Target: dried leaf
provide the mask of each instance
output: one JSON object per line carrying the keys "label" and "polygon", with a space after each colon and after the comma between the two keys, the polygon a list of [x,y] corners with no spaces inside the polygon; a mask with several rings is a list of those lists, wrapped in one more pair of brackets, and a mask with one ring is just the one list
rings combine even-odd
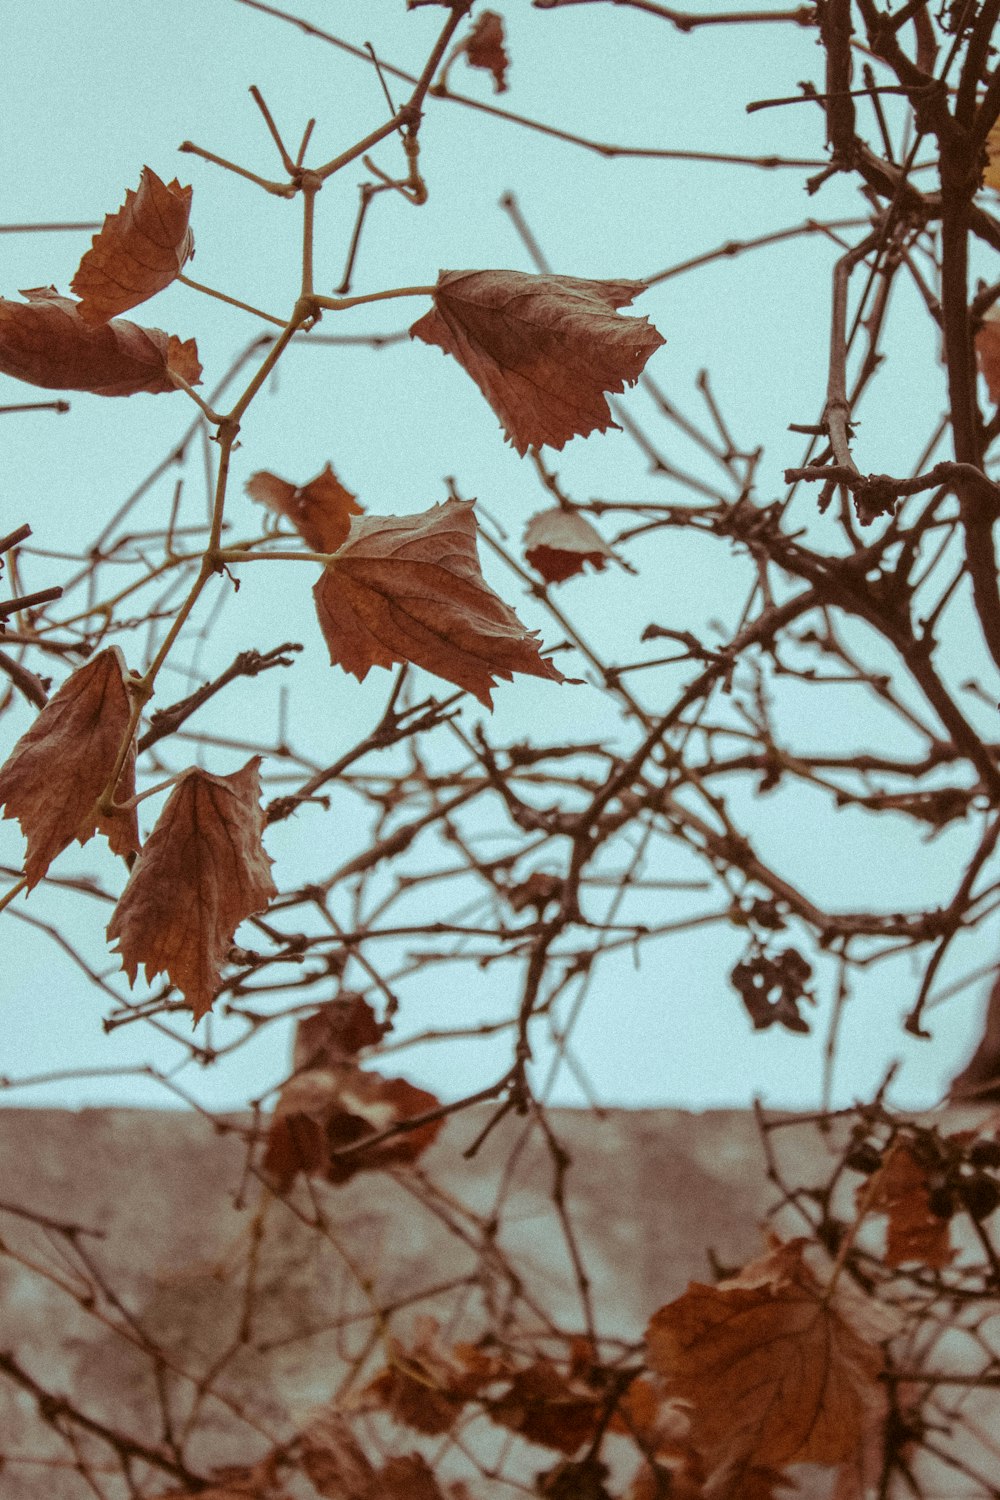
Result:
{"label": "dried leaf", "polygon": [[470,67],[491,71],[494,83],[494,92],[498,94],[507,91],[506,73],[510,60],[505,48],[504,25],[502,16],[496,12],[487,9],[478,16],[469,35],[456,51],[463,51]]}
{"label": "dried leaf", "polygon": [[374,1477],[374,1469],[358,1443],[345,1417],[335,1409],[330,1408],[317,1416],[299,1436],[302,1467],[319,1494],[332,1500],[357,1500],[369,1493]]}
{"label": "dried leaf", "polygon": [[239,771],[223,777],[195,768],[186,771],[172,792],[140,856],[108,926],[108,941],[117,940],[123,967],[134,985],[139,966],[144,965],[147,981],[162,971],[181,990],[197,1021],[209,1011],[220,983],[221,971],[238,925],[249,915],[264,910],[277,891],[270,876],[270,860],[261,846],[264,818],[260,805],[259,756],[255,756]]}
{"label": "dried leaf", "polygon": [[[105,834],[113,851],[125,855],[140,849],[136,808],[113,813],[109,820],[99,816],[95,805],[112,774],[130,718],[129,677],[122,652],[114,646],[99,653],[70,676],[19,741],[0,772],[0,803],[5,805],[5,816],[17,818],[27,841],[26,876],[29,890],[44,876],[51,861],[75,839],[84,845],[97,830]],[[116,800],[124,802],[135,795],[135,750],[125,762],[116,790]]]}
{"label": "dried leaf", "polygon": [[318,1493],[330,1500],[444,1500],[444,1496],[425,1460],[417,1454],[391,1460],[377,1470],[363,1452],[343,1414],[335,1408],[330,1408],[317,1416],[299,1436],[302,1467]]}
{"label": "dried leaf", "polygon": [[303,486],[297,487],[268,471],[257,471],[245,485],[250,498],[289,518],[312,550],[321,553],[336,552],[347,538],[352,517],[362,515],[363,507],[356,502],[356,498],[341,485],[329,463],[317,476]]}
{"label": "dried leaf", "polygon": [[609,1472],[607,1466],[593,1455],[589,1455],[579,1462],[563,1460],[552,1469],[536,1477],[536,1491],[547,1500],[614,1500],[605,1483]]}
{"label": "dried leaf", "polygon": [[313,591],[320,623],[333,662],[363,681],[371,667],[410,662],[470,691],[489,708],[494,680],[510,681],[515,671],[562,682],[562,674],[540,655],[535,632],[528,632],[511,609],[488,587],[479,569],[473,503],[451,499],[413,516],[366,517],[352,522],[349,538],[325,569]]}
{"label": "dried leaf", "polygon": [[859,1199],[864,1197],[871,1212],[888,1215],[885,1262],[889,1267],[916,1261],[937,1270],[948,1265],[954,1254],[950,1241],[950,1225],[948,1220],[933,1213],[930,1206],[930,1188],[926,1171],[917,1158],[909,1141],[901,1136],[894,1141],[877,1172],[857,1189]]}
{"label": "dried leaf", "polygon": [[49,287],[24,291],[25,304],[0,298],[0,373],[45,388],[78,390],[104,396],[126,396],[140,392],[159,393],[177,390],[171,378],[171,371],[193,386],[200,383],[201,369],[194,339],[182,343],[176,336],[119,319],[92,328],[82,320],[78,305]]}
{"label": "dried leaf", "polygon": [[719,1471],[711,1476],[700,1491],[700,1500],[784,1500],[785,1494],[799,1490],[796,1482],[768,1467],[739,1464]]}
{"label": "dried leaf", "polygon": [[980,327],[975,338],[975,347],[980,370],[985,380],[991,398],[995,405],[1000,406],[1000,321],[988,318]]}
{"label": "dried leaf", "polygon": [[879,1383],[881,1352],[844,1317],[835,1299],[824,1298],[824,1291],[803,1260],[804,1241],[791,1241],[751,1264],[737,1277],[713,1286],[690,1283],[687,1293],[656,1312],[647,1333],[649,1363],[663,1375],[668,1392],[691,1403],[692,1439],[711,1471],[744,1467],[773,1468],[801,1462],[835,1465],[854,1459],[861,1448],[874,1413],[881,1412],[884,1399]]}
{"label": "dried leaf", "polygon": [[642,281],[603,281],[502,270],[439,272],[433,309],[410,328],[411,335],[452,354],[474,379],[522,457],[530,446],[562,447],[571,437],[615,427],[604,392],[620,392],[635,382],[649,358],[665,341],[646,319],[623,318],[616,312],[647,288]]}
{"label": "dried leaf", "polygon": [[79,315],[86,324],[98,325],[147,300],[173,282],[194,252],[193,236],[188,225],[192,195],[191,187],[181,187],[176,179],[167,185],[148,166],[143,168],[138,191],[127,190],[123,206],[114,214],[106,216],[100,233],[92,238],[92,248],[84,255],[70,288],[80,298]]}
{"label": "dried leaf", "polygon": [[323,1003],[313,1014],[299,1021],[296,1031],[293,1058],[294,1071],[301,1072],[311,1069],[324,1069],[353,1057],[361,1050],[377,1044],[391,1028],[391,1022],[379,1022],[373,1009],[360,994],[346,993],[336,999]]}
{"label": "dried leaf", "polygon": [[526,1440],[573,1455],[583,1443],[592,1439],[605,1411],[604,1393],[573,1372],[566,1375],[548,1360],[540,1359],[513,1377],[508,1388],[499,1398],[488,1403],[487,1410],[492,1421],[517,1433]]}
{"label": "dried leaf", "polygon": [[525,560],[549,583],[561,582],[582,571],[588,562],[599,572],[615,554],[591,523],[577,512],[557,507],[538,513],[528,521],[524,536]]}
{"label": "dried leaf", "polygon": [[361,1171],[410,1164],[433,1142],[443,1122],[440,1118],[405,1130],[369,1148],[362,1148],[338,1158],[337,1149],[351,1146],[396,1124],[438,1108],[439,1099],[400,1078],[391,1079],[347,1065],[334,1068],[308,1071],[292,1078],[282,1091],[269,1129],[264,1169],[274,1177],[283,1191],[300,1171],[340,1185]]}
{"label": "dried leaf", "polygon": [[398,1422],[427,1435],[438,1435],[450,1430],[463,1406],[477,1397],[485,1385],[503,1371],[500,1363],[469,1344],[443,1345],[435,1318],[419,1319],[412,1344],[408,1349],[393,1339],[390,1343],[391,1363],[368,1383],[360,1395],[358,1403],[364,1411],[376,1407],[386,1411]]}
{"label": "dried leaf", "polygon": [[286,1491],[280,1487],[277,1477],[277,1455],[272,1452],[259,1462],[248,1466],[229,1466],[213,1470],[211,1481],[206,1487],[175,1489],[151,1498],[152,1500],[191,1500],[289,1500]]}

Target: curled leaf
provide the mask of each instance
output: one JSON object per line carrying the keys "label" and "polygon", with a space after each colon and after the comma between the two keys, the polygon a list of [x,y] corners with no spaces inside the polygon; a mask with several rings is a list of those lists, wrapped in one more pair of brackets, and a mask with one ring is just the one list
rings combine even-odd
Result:
{"label": "curled leaf", "polygon": [[312,1069],[323,1069],[354,1057],[360,1050],[377,1044],[391,1028],[391,1022],[379,1022],[372,1008],[361,994],[346,993],[336,999],[322,1003],[314,1013],[300,1020],[296,1029],[293,1061],[296,1072]]}
{"label": "curled leaf", "polygon": [[892,1267],[915,1261],[936,1269],[949,1265],[954,1253],[950,1241],[950,1225],[948,1219],[935,1214],[930,1205],[930,1187],[927,1170],[918,1159],[910,1142],[901,1136],[894,1141],[877,1172],[857,1190],[859,1198],[863,1198],[871,1212],[889,1216],[884,1261]]}
{"label": "curled leaf", "polygon": [[827,1296],[803,1259],[804,1240],[780,1245],[733,1278],[713,1286],[691,1283],[687,1292],[655,1313],[646,1335],[650,1365],[662,1374],[668,1393],[691,1403],[691,1437],[711,1471],[752,1466],[776,1468],[803,1461],[834,1466],[855,1459],[864,1446],[874,1412],[883,1410],[884,1398],[879,1381],[883,1361],[880,1350],[860,1329],[857,1315],[848,1318],[836,1299]]}
{"label": "curled leaf", "polygon": [[147,980],[164,971],[183,994],[197,1021],[210,1009],[220,983],[222,967],[240,921],[265,908],[276,893],[262,839],[264,816],[260,804],[259,757],[253,757],[240,771],[221,777],[194,767],[185,772],[170,795],[117,904],[107,930],[109,941],[116,940],[124,969],[133,985],[140,965],[144,965]]}
{"label": "curled leaf", "polygon": [[494,92],[498,94],[507,91],[506,74],[510,60],[505,48],[504,25],[502,16],[496,12],[485,9],[477,18],[469,35],[456,50],[464,53],[470,67],[489,71],[493,77]]}
{"label": "curled leaf", "polygon": [[538,640],[486,583],[479,568],[473,502],[450,499],[414,516],[365,517],[352,523],[349,537],[323,572],[313,591],[320,624],[333,662],[363,681],[371,667],[411,662],[473,693],[489,708],[495,680],[509,681],[516,671],[561,682],[562,674],[539,654]]}
{"label": "curled leaf", "polygon": [[665,341],[646,319],[624,318],[615,310],[628,304],[647,287],[640,281],[606,281],[498,270],[439,272],[432,310],[411,327],[409,334],[454,356],[476,382],[517,451],[523,456],[529,447],[547,445],[560,449],[571,437],[615,427],[604,392],[620,392],[636,381],[649,358]]}
{"label": "curled leaf", "polygon": [[304,485],[296,486],[268,471],[257,471],[246,484],[246,491],[251,498],[289,519],[312,550],[324,553],[334,553],[347,538],[352,517],[362,514],[363,508],[338,480],[328,463],[316,477]]}
{"label": "curled leaf", "polygon": [[142,392],[159,393],[177,390],[170,373],[180,375],[189,386],[200,383],[201,369],[194,340],[183,341],[156,328],[144,328],[120,318],[91,328],[81,317],[78,304],[49,288],[35,288],[22,293],[28,300],[24,304],[0,298],[0,373],[45,388],[78,390],[105,396],[125,396]]}
{"label": "curled leaf", "polygon": [[502,1372],[501,1362],[469,1344],[446,1345],[440,1337],[438,1323],[432,1318],[418,1320],[412,1344],[407,1348],[394,1339],[389,1341],[390,1364],[376,1375],[359,1394],[356,1404],[366,1410],[373,1408],[385,1410],[398,1422],[427,1435],[438,1435],[450,1430],[466,1403],[477,1398],[484,1386]]}
{"label": "curled leaf", "polygon": [[[0,804],[5,805],[5,816],[18,818],[27,841],[26,876],[29,890],[41,880],[51,863],[75,838],[84,845],[97,830],[104,834],[114,852],[125,855],[139,850],[137,814],[134,807],[102,817],[95,806],[113,772],[131,714],[128,672],[120,649],[113,647],[101,652],[71,675],[20,739],[0,772]],[[124,764],[116,790],[116,799],[123,802],[135,795],[135,759],[133,751]]]}
{"label": "curled leaf", "polygon": [[143,168],[138,191],[127,190],[123,206],[114,214],[106,216],[100,233],[93,237],[91,249],[83,256],[70,288],[80,298],[79,315],[86,324],[99,325],[150,298],[174,281],[194,251],[193,236],[188,224],[192,195],[192,187],[181,187],[176,179],[167,185],[148,166]]}
{"label": "curled leaf", "polygon": [[[361,1171],[413,1163],[431,1143],[442,1126],[442,1119],[428,1121],[365,1148],[364,1139],[437,1108],[439,1100],[401,1078],[387,1078],[346,1064],[319,1070],[310,1070],[293,1077],[282,1090],[269,1130],[264,1166],[284,1190],[299,1172],[342,1184]],[[337,1149],[356,1145],[360,1148],[340,1157]]]}
{"label": "curled leaf", "polygon": [[584,570],[588,562],[599,572],[615,555],[595,527],[576,511],[557,507],[539,513],[530,519],[525,530],[524,545],[526,561],[549,583],[561,582]]}
{"label": "curled leaf", "polygon": [[526,1440],[572,1455],[585,1443],[592,1439],[606,1409],[605,1393],[587,1380],[582,1372],[572,1369],[565,1373],[549,1360],[541,1358],[517,1373],[499,1398],[488,1403],[487,1410],[491,1421],[518,1434]]}

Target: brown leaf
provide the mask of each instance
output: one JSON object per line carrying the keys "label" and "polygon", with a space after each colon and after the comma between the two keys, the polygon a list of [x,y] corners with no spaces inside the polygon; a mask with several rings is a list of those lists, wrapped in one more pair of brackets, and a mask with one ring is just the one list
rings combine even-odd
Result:
{"label": "brown leaf", "polygon": [[297,487],[268,471],[257,471],[245,485],[250,498],[289,518],[312,550],[322,553],[336,552],[347,538],[352,517],[363,514],[363,507],[357,503],[356,498],[341,485],[329,463],[317,476],[303,486]]}
{"label": "brown leaf", "polygon": [[871,1212],[888,1215],[885,1262],[889,1267],[915,1261],[937,1270],[948,1265],[954,1254],[950,1241],[949,1219],[940,1217],[931,1211],[927,1173],[914,1153],[911,1143],[901,1136],[894,1141],[877,1172],[858,1188],[858,1198],[863,1196]]}
{"label": "brown leaf", "polygon": [[299,1436],[302,1467],[319,1494],[332,1500],[359,1500],[370,1492],[374,1474],[374,1468],[359,1445],[345,1417],[333,1407],[318,1415]]}
{"label": "brown leaf", "polygon": [[588,1455],[578,1462],[562,1460],[552,1469],[536,1476],[536,1491],[547,1500],[614,1500],[605,1483],[609,1472],[607,1466],[594,1455]]}
{"label": "brown leaf", "polygon": [[985,380],[991,398],[995,405],[1000,406],[1000,321],[988,319],[980,327],[975,338],[975,347],[980,370]]}
{"label": "brown leaf", "polygon": [[349,538],[327,566],[313,590],[321,627],[333,662],[363,681],[371,667],[411,662],[471,692],[489,708],[495,679],[510,681],[515,671],[562,682],[562,674],[539,654],[538,640],[482,579],[476,547],[476,524],[472,502],[451,499],[413,516],[366,517],[352,522]]}
{"label": "brown leaf", "polygon": [[767,1469],[802,1462],[833,1465],[854,1459],[862,1446],[874,1412],[881,1412],[884,1399],[879,1383],[882,1352],[858,1332],[824,1291],[802,1258],[805,1241],[790,1241],[745,1268],[738,1276],[713,1287],[692,1282],[684,1295],[657,1311],[646,1334],[650,1364],[662,1374],[671,1395],[691,1402],[692,1438],[710,1470],[756,1467]]}
{"label": "brown leaf", "polygon": [[413,1163],[433,1141],[444,1122],[440,1119],[427,1122],[371,1146],[337,1157],[338,1148],[351,1146],[390,1127],[439,1107],[439,1099],[400,1078],[392,1079],[348,1065],[308,1071],[292,1078],[282,1091],[269,1129],[264,1169],[276,1178],[282,1191],[289,1186],[298,1172],[323,1177],[334,1184],[342,1184],[361,1171]]}
{"label": "brown leaf", "polygon": [[391,1028],[391,1022],[379,1022],[373,1009],[360,994],[346,993],[336,999],[323,1003],[315,1012],[298,1023],[294,1044],[293,1065],[296,1072],[327,1068],[355,1056],[360,1050],[377,1044]]}
{"label": "brown leaf", "polygon": [[270,861],[262,846],[264,816],[260,805],[259,756],[254,756],[240,771],[221,777],[193,767],[184,773],[169,797],[116,906],[107,930],[109,941],[117,940],[123,967],[134,985],[139,966],[143,964],[147,980],[164,971],[182,992],[197,1021],[211,1008],[236,928],[249,915],[264,910],[277,891],[270,876]]}
{"label": "brown leaf", "polygon": [[176,336],[119,319],[91,328],[81,317],[77,303],[62,297],[52,287],[24,290],[25,304],[0,298],[0,373],[46,388],[80,390],[103,396],[126,396],[141,392],[159,393],[177,390],[170,376],[173,371],[192,386],[200,383],[201,369],[194,339],[182,343]]}
{"label": "brown leaf", "polygon": [[391,1459],[380,1469],[376,1469],[363,1452],[342,1413],[332,1407],[318,1416],[298,1437],[303,1469],[319,1494],[331,1500],[444,1500],[444,1496],[425,1460],[417,1454]]}
{"label": "brown leaf", "polygon": [[591,523],[577,512],[557,507],[537,514],[528,521],[524,536],[525,560],[549,583],[561,582],[584,570],[588,562],[599,572],[615,554]]}
{"label": "brown leaf", "polygon": [[[18,742],[0,772],[0,803],[5,805],[5,816],[17,818],[27,841],[26,876],[29,890],[44,876],[51,861],[75,839],[84,845],[97,830],[104,834],[114,852],[125,855],[140,849],[136,808],[114,812],[108,820],[98,815],[96,804],[112,774],[130,718],[129,677],[122,652],[114,646],[99,653],[69,677]],[[123,767],[114,795],[122,803],[135,795],[135,757],[133,749]]]}
{"label": "brown leaf", "polygon": [[427,1435],[437,1435],[450,1430],[463,1406],[477,1397],[484,1386],[496,1376],[501,1367],[498,1362],[467,1343],[446,1347],[440,1338],[437,1321],[430,1317],[419,1319],[412,1345],[408,1349],[393,1339],[390,1343],[391,1363],[370,1381],[360,1394],[359,1403],[365,1411],[374,1406],[386,1411],[397,1421]]}
{"label": "brown leaf", "polygon": [[195,250],[193,236],[188,225],[192,195],[191,187],[181,187],[176,179],[166,185],[148,166],[143,168],[138,191],[127,190],[123,206],[114,214],[106,216],[100,233],[92,238],[92,247],[83,257],[70,288],[80,298],[79,315],[86,324],[98,325],[147,300],[173,282]]}
{"label": "brown leaf", "polygon": [[564,1374],[548,1360],[540,1359],[513,1377],[508,1388],[499,1398],[488,1403],[487,1410],[492,1421],[517,1433],[526,1440],[573,1455],[583,1443],[592,1439],[605,1410],[605,1394],[574,1373]]}
{"label": "brown leaf", "polygon": [[229,1466],[213,1470],[210,1483],[206,1487],[174,1489],[151,1498],[151,1500],[200,1500],[289,1500],[287,1493],[280,1486],[277,1477],[277,1455],[272,1452],[259,1462],[248,1466]]}
{"label": "brown leaf", "polygon": [[469,35],[457,50],[463,51],[470,67],[490,71],[493,76],[495,94],[507,91],[506,73],[510,60],[505,48],[504,25],[502,15],[490,10],[485,10],[478,16]]}
{"label": "brown leaf", "polygon": [[634,384],[650,356],[665,342],[647,320],[620,317],[615,309],[628,305],[647,287],[640,281],[602,281],[501,270],[439,272],[432,310],[411,327],[410,334],[453,355],[479,386],[517,451],[523,456],[529,447],[547,445],[560,449],[571,437],[615,427],[605,395]]}

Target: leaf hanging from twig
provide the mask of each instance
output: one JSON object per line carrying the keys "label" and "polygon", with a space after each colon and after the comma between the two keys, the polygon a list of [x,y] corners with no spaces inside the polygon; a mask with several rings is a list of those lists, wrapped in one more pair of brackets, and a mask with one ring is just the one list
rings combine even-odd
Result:
{"label": "leaf hanging from twig", "polygon": [[363,508],[339,480],[328,463],[315,478],[301,486],[296,486],[268,471],[259,471],[253,474],[246,485],[246,491],[251,498],[289,519],[312,550],[324,553],[334,553],[347,538],[352,517],[363,514]]}
{"label": "leaf hanging from twig", "polygon": [[163,393],[176,390],[171,371],[193,386],[200,383],[201,368],[194,339],[185,342],[156,328],[145,328],[119,318],[92,329],[81,318],[77,304],[50,287],[24,290],[25,304],[0,298],[0,372],[44,388],[78,390],[104,396],[126,396],[140,392]]}
{"label": "leaf hanging from twig", "polygon": [[262,840],[264,817],[260,804],[259,756],[254,756],[240,771],[221,777],[193,767],[184,773],[169,797],[116,906],[107,931],[109,941],[117,941],[122,963],[133,985],[140,965],[144,966],[147,980],[163,971],[182,992],[197,1021],[211,1008],[235,931],[244,918],[265,909],[276,892]]}
{"label": "leaf hanging from twig", "polygon": [[[27,841],[26,877],[29,890],[41,880],[51,863],[75,838],[84,845],[97,830],[106,835],[113,852],[125,855],[140,849],[136,808],[118,810],[105,819],[95,807],[113,772],[131,714],[127,667],[119,647],[102,651],[72,674],[46,705],[28,731],[21,737],[0,773],[0,805],[6,804],[5,816],[18,818]],[[123,767],[115,794],[123,803],[135,795],[135,757],[133,748]]]}
{"label": "leaf hanging from twig", "polygon": [[314,588],[317,611],[332,661],[363,681],[371,667],[410,662],[470,691],[489,708],[495,679],[509,681],[516,671],[562,682],[562,674],[540,654],[538,640],[484,581],[478,562],[473,502],[450,499],[414,516],[365,517],[354,521],[347,541],[327,566]]}
{"label": "leaf hanging from twig", "polygon": [[439,272],[432,310],[411,327],[410,334],[453,355],[477,384],[499,418],[510,441],[523,457],[529,447],[547,445],[561,449],[570,438],[615,427],[604,392],[620,392],[635,382],[651,355],[666,341],[646,319],[622,318],[615,309],[628,305],[647,287],[640,281],[602,281],[501,270]]}
{"label": "leaf hanging from twig", "polygon": [[142,171],[138,191],[127,190],[123,206],[114,214],[106,216],[100,233],[93,237],[91,249],[83,256],[70,288],[80,299],[79,314],[85,323],[96,326],[147,300],[175,280],[194,251],[194,239],[188,223],[192,196],[192,187],[181,187],[176,179],[167,185],[147,165]]}

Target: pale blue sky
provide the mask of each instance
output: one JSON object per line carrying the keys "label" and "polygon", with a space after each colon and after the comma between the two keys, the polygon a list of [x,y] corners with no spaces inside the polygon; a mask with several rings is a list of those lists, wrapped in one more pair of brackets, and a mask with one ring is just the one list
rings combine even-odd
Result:
{"label": "pale blue sky", "polygon": [[[298,210],[176,148],[184,138],[269,175],[278,169],[273,146],[246,90],[256,83],[291,143],[315,114],[314,160],[331,156],[383,121],[385,108],[371,67],[235,0],[33,0],[5,16],[0,172],[4,223],[95,220],[117,207],[145,164],[194,186],[195,277],[280,314],[297,286]],[[615,160],[431,99],[420,141],[430,200],[420,211],[387,194],[379,201],[357,265],[355,291],[434,281],[440,267],[533,267],[497,200],[512,188],[554,269],[582,277],[647,277],[720,244],[817,217],[855,216],[865,205],[839,181],[808,199],[802,171],[644,159]],[[822,118],[813,106],[745,114],[749,99],[791,93],[820,63],[813,32],[791,27],[680,34],[651,17],[606,5],[544,13],[504,0],[512,65],[503,107],[597,140],[641,146],[824,160]],[[408,342],[382,351],[305,348],[286,363],[244,427],[233,494],[258,467],[304,482],[328,460],[372,511],[410,511],[443,498],[447,473],[515,538],[544,499],[533,470],[504,444],[495,418],[467,377],[436,350]],[[767,445],[758,493],[777,494],[782,469],[803,453],[787,422],[815,422],[823,401],[831,244],[818,235],[657,284],[637,304],[668,339],[649,370],[681,408],[698,413],[694,376],[705,365],[739,441]],[[757,1091],[777,1105],[815,1103],[822,1063],[822,1019],[810,1039],[752,1032],[725,977],[742,944],[710,928],[654,949],[639,973],[624,958],[595,989],[576,1031],[577,1048],[602,1098],[618,1104],[743,1104]],[[38,547],[55,552],[78,549],[182,433],[194,411],[181,395],[118,402],[74,394],[69,415],[4,418],[3,527],[30,520]],[[834,906],[946,901],[973,831],[961,826],[929,844],[908,824],[841,813],[835,825],[807,798],[761,800],[746,816],[781,866]],[[171,1045],[136,1027],[103,1036],[103,1001],[39,928],[5,916],[4,1074],[167,1061]],[[572,580],[558,600],[583,630],[628,653],[649,618],[702,630],[711,618],[733,625],[748,575],[723,547],[670,533],[644,552],[638,580],[621,573]],[[247,569],[238,599],[227,595],[201,665],[206,675],[240,649],[292,638],[307,643],[295,701],[308,705],[300,742],[328,758],[378,712],[387,680],[377,672],[363,688],[327,667],[307,591],[268,568]],[[939,1046],[903,1042],[897,1022],[914,986],[908,960],[877,968],[846,1016],[837,1098],[870,1092],[891,1056],[906,1056],[900,1097],[930,1103],[967,1043],[977,992],[939,1013]],[[924,431],[942,404],[936,350],[914,296],[903,290],[892,312],[893,335],[913,374],[908,388],[865,404],[856,447],[861,468],[891,471],[912,461],[914,424]],[[442,13],[431,5],[407,14],[402,0],[345,5],[305,0],[298,13],[408,70],[419,69]],[[597,737],[614,734],[616,722],[595,690],[522,682],[497,691],[497,735],[540,724],[551,738],[585,721]],[[198,340],[208,387],[259,324],[176,285],[135,317]],[[575,441],[553,460],[571,494],[623,499],[651,487],[646,463],[623,433]],[[0,293],[52,282],[65,292],[89,234],[0,235]],[[491,1081],[506,1043],[403,1054],[399,1065],[418,1083],[452,1095]],[[206,1104],[236,1106],[282,1073],[275,1029],[228,1066],[184,1081]],[[319,287],[338,283],[363,167],[320,195]],[[10,1103],[168,1102],[144,1081],[96,1079],[10,1093]],[[95,966],[110,971],[94,910],[41,888],[19,909],[37,922],[66,921]],[[798,721],[804,739],[878,743],[879,719],[860,720],[856,692],[844,689],[836,721],[815,722],[816,699],[803,695]],[[289,821],[267,835],[279,886],[304,879],[320,837]],[[356,310],[325,332],[404,329],[427,305],[410,302]],[[551,631],[520,583],[484,558],[486,574],[529,624]],[[121,878],[94,845],[63,857],[59,869]],[[457,64],[452,86],[493,103],[490,79]],[[497,1013],[505,999],[484,975],[471,1020]],[[161,525],[169,485],[144,500],[136,520]],[[253,689],[254,712],[275,712],[277,682],[266,678]],[[0,755],[31,719],[24,707],[3,719]],[[677,464],[697,468],[693,449],[656,429]],[[38,559],[31,585],[61,581],[62,562]],[[17,829],[0,828],[0,858],[20,861]],[[399,171],[401,151],[391,140],[375,154],[385,171]],[[430,994],[407,1019],[414,1030],[434,1019]],[[556,1102],[581,1102],[571,1076],[556,1086]],[[233,699],[209,722],[233,734]],[[24,386],[0,380],[0,400],[26,399]],[[222,752],[212,768],[228,772],[245,757]],[[637,416],[652,418],[648,397],[628,398]],[[454,1017],[459,995],[437,999]],[[800,524],[816,520],[804,498]]]}

